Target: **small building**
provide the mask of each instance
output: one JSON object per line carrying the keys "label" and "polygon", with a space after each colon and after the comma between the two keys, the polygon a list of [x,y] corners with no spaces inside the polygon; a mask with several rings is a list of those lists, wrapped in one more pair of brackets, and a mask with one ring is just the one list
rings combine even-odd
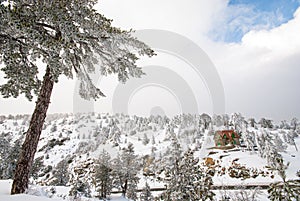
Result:
{"label": "small building", "polygon": [[233,130],[219,130],[221,131],[216,131],[214,136],[215,146],[217,147],[231,145],[240,145],[240,140],[239,142],[240,137],[238,133],[237,133]]}

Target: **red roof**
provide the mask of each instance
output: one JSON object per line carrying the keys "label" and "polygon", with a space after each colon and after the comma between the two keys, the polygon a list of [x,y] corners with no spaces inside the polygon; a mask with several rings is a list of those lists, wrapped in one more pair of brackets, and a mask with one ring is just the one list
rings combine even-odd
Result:
{"label": "red roof", "polygon": [[234,138],[239,138],[240,136],[233,130],[222,130],[215,132],[218,134],[223,138],[225,134],[226,136],[226,137],[232,140],[232,134],[234,134]]}

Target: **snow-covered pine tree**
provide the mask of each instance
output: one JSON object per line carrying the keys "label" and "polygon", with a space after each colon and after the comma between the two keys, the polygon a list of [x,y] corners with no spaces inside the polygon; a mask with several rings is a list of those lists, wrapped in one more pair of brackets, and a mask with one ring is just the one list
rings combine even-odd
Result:
{"label": "snow-covered pine tree", "polygon": [[5,179],[12,179],[15,171],[17,162],[17,158],[19,154],[21,149],[21,145],[23,140],[22,136],[13,143],[11,146],[9,141],[11,140],[10,136],[5,137],[3,136],[2,135],[0,142],[0,163],[1,161],[0,170],[0,178]]}
{"label": "snow-covered pine tree", "polygon": [[[48,108],[54,83],[58,81],[59,76],[64,75],[72,79],[74,72],[80,81],[79,94],[86,99],[96,99],[105,95],[94,84],[89,74],[95,72],[97,62],[102,75],[117,74],[120,81],[124,82],[130,77],[140,77],[143,73],[141,69],[135,65],[139,55],[153,56],[153,51],[143,43],[132,37],[130,33],[111,26],[111,21],[97,12],[94,8],[96,0],[56,0],[48,1],[16,0],[4,1],[0,0],[0,60],[1,68],[8,82],[0,86],[0,91],[3,97],[17,97],[22,93],[31,101],[34,94],[38,95],[35,107],[18,162],[11,192],[13,194],[23,193],[28,187],[29,175]],[[45,74],[42,81],[38,78],[38,72],[42,70],[46,66]],[[38,65],[42,62],[46,65]]]}
{"label": "snow-covered pine tree", "polygon": [[194,158],[194,154],[192,150],[188,150],[180,159],[177,166],[175,166],[167,171],[170,175],[170,177],[167,181],[167,189],[163,196],[165,200],[202,200],[200,201],[209,200],[213,200],[214,194],[211,190],[212,184],[212,179],[210,175],[206,173],[206,171],[199,165],[198,160]]}
{"label": "snow-covered pine tree", "polygon": [[45,166],[44,163],[43,158],[45,157],[41,156],[36,158],[35,159],[31,169],[30,176],[34,178],[35,179],[37,179],[41,173]]}
{"label": "snow-covered pine tree", "polygon": [[282,180],[283,181],[272,183],[270,186],[268,190],[268,194],[269,194],[268,198],[272,201],[291,201],[300,200],[300,181],[299,179],[293,180],[287,180],[286,177],[286,169],[288,168],[289,164],[290,163],[284,164],[282,157],[278,157],[277,156],[275,165],[270,169],[273,170],[277,171]]}
{"label": "snow-covered pine tree", "polygon": [[[73,198],[78,198],[83,196],[86,197],[91,197],[92,188],[93,188],[92,184],[94,184],[95,178],[94,179],[95,167],[95,159],[92,159],[88,158],[87,160],[80,162],[74,167],[71,168],[70,171],[69,183],[71,187],[70,192],[69,190],[69,195],[75,197]],[[72,159],[76,161],[76,158]]]}
{"label": "snow-covered pine tree", "polygon": [[289,124],[286,120],[282,120],[279,126],[280,129],[290,129],[290,125]]}
{"label": "snow-covered pine tree", "polygon": [[98,193],[98,197],[101,199],[108,199],[106,198],[110,195],[112,188],[113,181],[112,172],[111,166],[112,166],[110,154],[107,151],[103,150],[99,157],[99,158],[96,162],[95,181],[96,186],[96,190]]}
{"label": "snow-covered pine tree", "polygon": [[69,171],[69,165],[68,160],[70,160],[70,157],[66,157],[66,158],[60,161],[55,167],[53,171],[53,182],[52,180],[51,185],[60,186],[65,186],[69,181],[70,174]]}
{"label": "snow-covered pine tree", "polygon": [[256,145],[257,143],[259,153],[262,158],[267,158],[274,148],[273,142],[269,132],[263,130],[262,129],[260,133],[256,133]]}
{"label": "snow-covered pine tree", "polygon": [[120,142],[121,132],[121,131],[117,124],[115,120],[111,119],[111,120],[107,128],[109,129],[109,138],[114,144],[114,146],[118,146]]}
{"label": "snow-covered pine tree", "polygon": [[207,174],[205,170],[199,166],[198,162],[199,161],[194,158],[194,153],[190,150],[189,150],[184,154],[183,159],[180,164],[180,169],[182,172],[182,177],[179,182],[185,189],[182,193],[184,199],[187,200],[213,200],[214,193],[211,190],[212,185],[212,181],[211,176]]}
{"label": "snow-covered pine tree", "polygon": [[154,135],[152,135],[151,144],[154,145],[155,145],[156,142],[155,139]]}
{"label": "snow-covered pine tree", "polygon": [[273,128],[274,126],[272,122],[273,121],[269,119],[261,118],[261,119],[258,123],[260,124],[262,128]]}
{"label": "snow-covered pine tree", "polygon": [[70,196],[74,198],[74,200],[78,200],[76,199],[79,198],[83,196],[88,198],[91,197],[91,188],[89,184],[90,183],[83,182],[80,178],[76,178],[78,179],[72,182],[74,182],[71,189],[69,193]]}
{"label": "snow-covered pine tree", "polygon": [[291,122],[290,123],[290,127],[295,131],[297,128],[299,123],[297,122],[299,122],[297,118],[292,118]]}
{"label": "snow-covered pine tree", "polygon": [[200,124],[203,125],[204,129],[208,129],[209,125],[209,123],[210,125],[212,120],[211,117],[207,114],[204,113],[200,115]]}
{"label": "snow-covered pine tree", "polygon": [[150,141],[150,140],[147,135],[145,132],[142,140],[143,145],[147,145]]}
{"label": "snow-covered pine tree", "polygon": [[163,195],[165,200],[170,200],[177,197],[177,194],[176,194],[178,190],[177,186],[179,174],[180,172],[179,167],[179,163],[181,159],[182,153],[182,149],[177,139],[178,138],[173,138],[172,141],[169,151],[166,152],[166,156],[164,156],[165,160],[165,164],[161,164],[163,165],[164,173],[165,175],[164,180],[166,183],[166,190]]}
{"label": "snow-covered pine tree", "polygon": [[166,126],[166,131],[164,140],[167,141],[169,141],[171,139],[176,138],[176,135],[174,131],[175,125],[171,123]]}
{"label": "snow-covered pine tree", "polygon": [[254,118],[249,118],[248,121],[248,125],[249,123],[250,127],[255,128],[256,124],[256,122]]}
{"label": "snow-covered pine tree", "polygon": [[255,143],[256,139],[255,138],[255,133],[253,132],[251,132],[247,130],[244,133],[243,131],[241,138],[242,136],[242,139],[244,142],[246,146],[246,149],[253,152],[254,150]]}
{"label": "snow-covered pine tree", "polygon": [[239,113],[233,113],[231,116],[231,121],[234,127],[234,130],[240,132],[242,132],[247,126],[247,121],[245,121],[245,118]]}
{"label": "snow-covered pine tree", "polygon": [[276,148],[276,149],[278,152],[282,152],[286,150],[287,146],[285,145],[283,141],[277,133],[273,136],[275,136],[274,139],[274,144]]}
{"label": "snow-covered pine tree", "polygon": [[230,118],[228,114],[222,114],[223,124],[226,129],[229,129],[229,122]]}
{"label": "snow-covered pine tree", "polygon": [[52,133],[57,131],[57,126],[55,121],[52,125],[50,130]]}
{"label": "snow-covered pine tree", "polygon": [[223,126],[224,124],[223,119],[221,115],[214,114],[213,116],[213,120],[212,120],[214,125],[217,127]]}
{"label": "snow-covered pine tree", "polygon": [[117,158],[113,160],[113,168],[114,186],[118,188],[121,188],[122,192],[122,195],[127,197],[131,199],[136,199],[136,192],[137,186],[139,179],[137,176],[138,173],[141,168],[141,164],[138,161],[138,159],[134,152],[134,149],[133,144],[129,143],[127,147],[123,149],[121,154],[117,156]]}
{"label": "snow-covered pine tree", "polygon": [[148,183],[146,182],[145,186],[142,191],[140,195],[140,201],[151,201],[153,200],[153,196],[152,196],[150,187]]}
{"label": "snow-covered pine tree", "polygon": [[10,157],[10,151],[12,148],[10,142],[12,140],[12,136],[11,136],[7,133],[2,132],[0,135],[0,179],[11,179],[12,177],[8,170],[9,164],[11,159],[9,159]]}
{"label": "snow-covered pine tree", "polygon": [[265,140],[265,144],[263,149],[263,153],[262,156],[267,159],[268,165],[273,166],[275,166],[277,163],[277,159],[283,157],[277,152],[279,151],[271,136],[271,133],[270,133],[266,131],[261,134],[263,135]]}
{"label": "snow-covered pine tree", "polygon": [[295,139],[298,135],[294,130],[290,130],[286,135],[286,140],[288,144],[293,145],[295,146],[296,151],[298,151],[297,144],[296,146],[295,140]]}

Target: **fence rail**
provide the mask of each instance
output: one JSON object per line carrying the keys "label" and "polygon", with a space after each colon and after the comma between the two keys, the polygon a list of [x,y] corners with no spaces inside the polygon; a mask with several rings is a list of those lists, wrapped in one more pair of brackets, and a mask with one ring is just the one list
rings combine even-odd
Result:
{"label": "fence rail", "polygon": [[[214,185],[212,186],[212,190],[235,190],[250,189],[261,188],[259,189],[265,190],[269,188],[270,186],[270,184],[248,184],[244,185]],[[158,187],[156,188],[150,188],[150,191],[153,192],[165,191],[167,189],[164,187]],[[122,193],[122,191],[112,191],[111,193],[113,194]],[[136,192],[141,192],[144,190],[142,189],[137,189]]]}

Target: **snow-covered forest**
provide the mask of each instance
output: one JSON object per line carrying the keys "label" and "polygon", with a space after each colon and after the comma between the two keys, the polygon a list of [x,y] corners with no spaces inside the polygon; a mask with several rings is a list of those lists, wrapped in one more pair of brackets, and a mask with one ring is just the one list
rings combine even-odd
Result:
{"label": "snow-covered forest", "polygon": [[[142,117],[119,114],[114,115],[90,113],[92,114],[54,114],[48,115],[44,126],[32,169],[28,194],[57,199],[70,200],[99,200],[116,199],[121,197],[132,200],[275,200],[282,196],[294,200],[299,199],[299,169],[300,123],[296,118],[276,124],[269,119],[264,118],[260,119],[246,118],[237,113],[229,115],[218,115],[210,116],[206,114],[198,115],[181,114],[172,118],[158,116]],[[20,149],[30,120],[30,115],[0,116],[0,170],[1,188],[11,184]],[[239,134],[240,145],[220,147],[215,147],[214,136],[217,130],[233,130]],[[3,197],[0,191],[0,198],[5,200],[12,196]]]}
{"label": "snow-covered forest", "polygon": [[[300,1],[262,1],[175,1],[164,2],[120,1],[116,2],[91,0],[0,0],[0,102],[2,114],[16,113],[27,113],[28,105],[21,101],[25,98],[36,103],[31,115],[0,116],[0,201],[34,200],[38,201],[53,200],[87,201],[100,200],[178,200],[265,201],[300,201],[300,121],[295,118],[277,123],[268,118],[257,119],[245,117],[239,113],[216,115],[200,114],[195,115],[182,113],[198,113],[212,109],[211,114],[238,111],[257,116],[269,115],[275,119],[299,115],[299,95],[294,88],[299,85],[299,56],[300,44],[297,32],[300,26]],[[119,114],[91,113],[75,113],[79,111],[95,111],[93,103],[84,106],[78,97],[89,101],[107,97],[101,104],[103,108],[96,111],[129,113],[131,103],[135,110],[148,110],[145,103],[151,103],[150,114],[157,108],[162,109],[159,114],[178,115],[142,117]],[[168,92],[168,96],[162,96],[158,93],[136,93],[147,86],[151,91],[156,87]],[[148,75],[147,81],[128,85],[124,88],[118,88],[131,78],[143,78]],[[76,77],[75,92],[67,81]],[[133,101],[135,96],[144,96],[140,105]],[[170,105],[169,95],[176,99],[176,108]],[[110,81],[97,82],[107,76],[112,76]],[[2,102],[2,98],[19,98],[15,103],[10,99]],[[148,58],[159,56],[149,65]],[[71,114],[48,114],[60,112],[75,112]],[[56,86],[66,92],[58,90],[52,95]],[[140,35],[133,29],[140,29]],[[68,96],[66,91],[75,93]],[[153,69],[148,74],[147,67]],[[71,102],[73,96],[73,109]]]}

